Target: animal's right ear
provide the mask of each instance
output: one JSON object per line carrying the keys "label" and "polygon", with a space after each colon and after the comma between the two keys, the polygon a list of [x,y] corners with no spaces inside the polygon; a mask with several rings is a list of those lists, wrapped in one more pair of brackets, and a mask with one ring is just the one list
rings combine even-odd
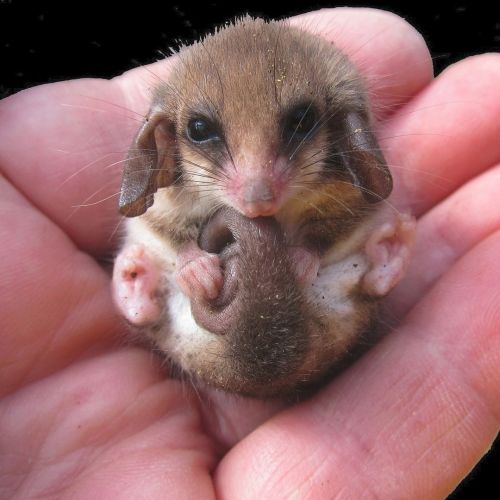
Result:
{"label": "animal's right ear", "polygon": [[153,204],[154,194],[158,188],[167,187],[172,184],[175,178],[175,131],[172,121],[161,111],[152,111],[136,136],[129,150],[128,156],[123,174],[120,193],[119,206],[120,213],[127,217],[133,217],[141,215]]}

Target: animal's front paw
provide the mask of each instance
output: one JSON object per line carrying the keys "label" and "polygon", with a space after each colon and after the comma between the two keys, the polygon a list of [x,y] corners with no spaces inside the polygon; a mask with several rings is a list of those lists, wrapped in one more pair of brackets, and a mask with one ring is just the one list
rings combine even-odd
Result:
{"label": "animal's front paw", "polygon": [[123,249],[116,259],[113,274],[113,294],[115,302],[124,317],[132,324],[139,326],[155,322],[161,314],[161,309],[157,295],[160,278],[160,271],[157,265],[141,245],[133,245]]}
{"label": "animal's front paw", "polygon": [[303,286],[308,286],[312,284],[317,277],[320,263],[319,256],[303,247],[295,246],[289,248],[289,254],[295,273],[298,283]]}
{"label": "animal's front paw", "polygon": [[187,248],[180,252],[177,259],[177,265],[176,279],[179,286],[188,297],[200,300],[215,299],[219,294],[223,284],[223,276],[218,255],[208,253],[202,250],[195,244],[190,244]]}
{"label": "animal's front paw", "polygon": [[366,244],[365,251],[370,267],[363,280],[363,290],[371,296],[384,296],[398,283],[403,276],[409,264],[412,246],[415,238],[416,222],[414,218],[408,214],[396,214],[389,220],[384,222],[374,230]]}

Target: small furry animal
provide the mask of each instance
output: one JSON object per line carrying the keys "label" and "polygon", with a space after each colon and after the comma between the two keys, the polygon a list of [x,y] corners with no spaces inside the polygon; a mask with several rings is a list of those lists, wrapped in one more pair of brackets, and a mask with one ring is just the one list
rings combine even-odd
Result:
{"label": "small furry animal", "polygon": [[113,285],[115,301],[126,320],[166,355],[170,363],[196,382],[259,398],[293,395],[323,380],[352,354],[376,324],[378,299],[387,294],[400,279],[408,263],[415,223],[409,215],[395,213],[382,202],[392,191],[392,178],[372,130],[371,115],[362,80],[354,67],[335,46],[284,21],[272,22],[246,17],[179,51],[169,80],[156,88],[149,114],[131,146],[122,179],[120,210],[127,220],[124,245],[115,262]]}

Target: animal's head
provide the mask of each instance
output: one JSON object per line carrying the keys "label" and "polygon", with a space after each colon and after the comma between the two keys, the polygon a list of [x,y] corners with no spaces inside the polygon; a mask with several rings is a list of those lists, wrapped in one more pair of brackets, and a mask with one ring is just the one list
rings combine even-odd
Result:
{"label": "animal's head", "polygon": [[289,26],[285,22],[269,23],[259,19],[246,18],[218,31],[192,46],[180,50],[170,80],[158,88],[148,118],[138,133],[130,150],[121,188],[120,211],[130,218],[144,213],[153,202],[153,195],[160,188],[176,185],[198,195],[210,205],[229,205],[248,217],[277,214],[284,206],[310,198],[319,189],[328,184],[334,184],[348,196],[361,196],[368,204],[387,198],[392,188],[392,179],[371,129],[369,112],[362,83],[354,67],[338,49],[318,37]]}

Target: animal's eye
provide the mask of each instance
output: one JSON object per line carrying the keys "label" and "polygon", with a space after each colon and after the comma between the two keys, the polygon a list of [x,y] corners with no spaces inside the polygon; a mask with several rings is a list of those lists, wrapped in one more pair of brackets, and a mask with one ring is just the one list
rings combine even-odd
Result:
{"label": "animal's eye", "polygon": [[207,119],[198,117],[190,120],[187,126],[187,135],[189,139],[193,142],[198,143],[204,143],[212,140],[216,140],[221,139],[216,125]]}
{"label": "animal's eye", "polygon": [[283,137],[286,142],[290,143],[293,141],[302,141],[311,136],[317,126],[318,122],[316,112],[312,104],[305,104],[292,109],[285,117],[283,124]]}

